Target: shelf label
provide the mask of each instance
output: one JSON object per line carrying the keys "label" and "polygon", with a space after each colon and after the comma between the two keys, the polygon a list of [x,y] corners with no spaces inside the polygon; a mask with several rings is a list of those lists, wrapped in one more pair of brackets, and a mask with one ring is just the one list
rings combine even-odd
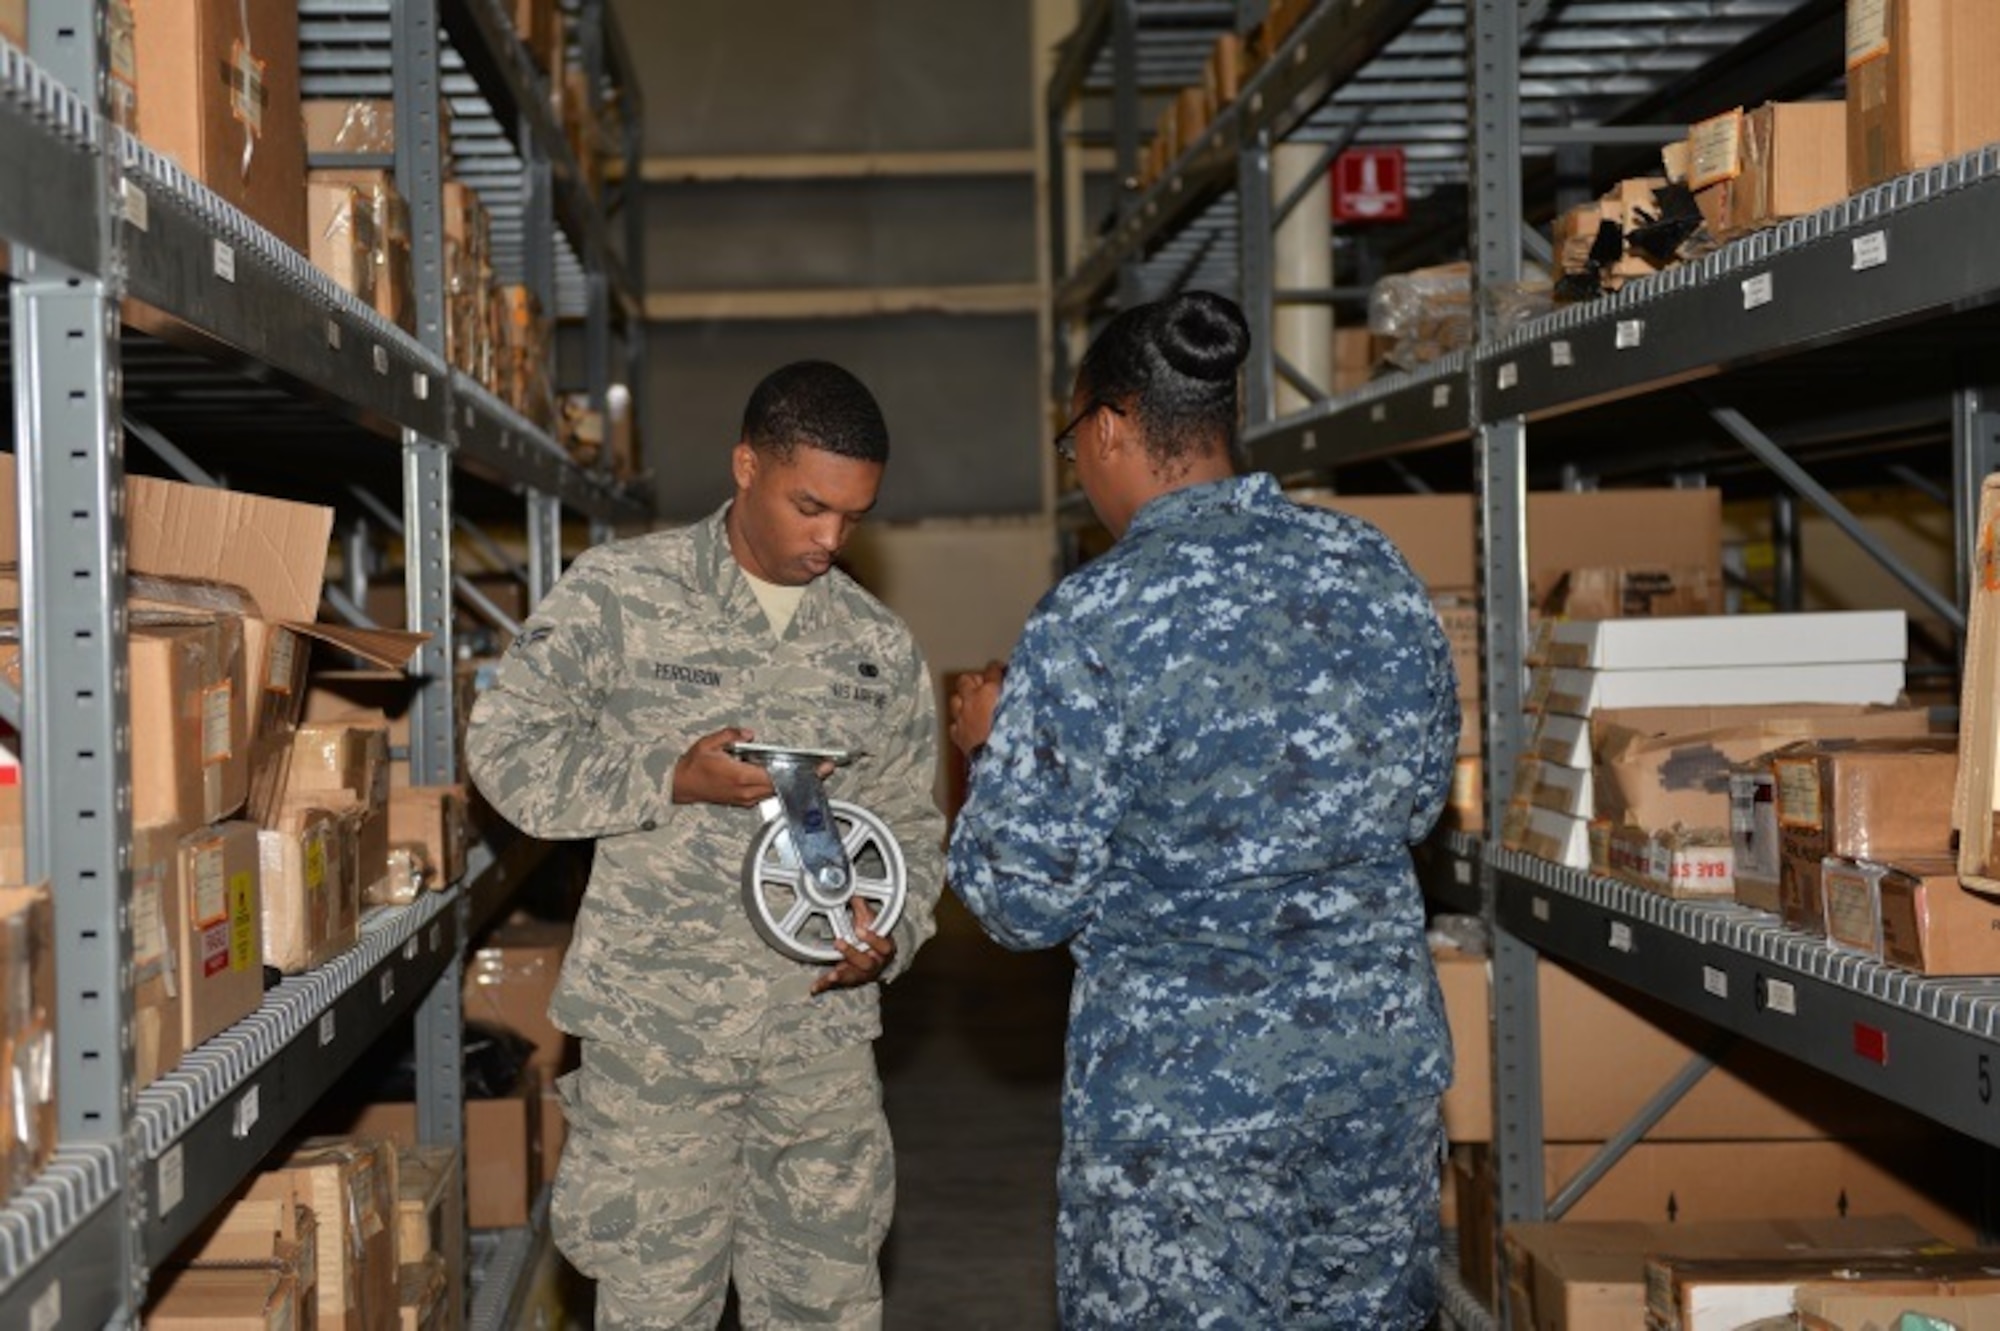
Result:
{"label": "shelf label", "polygon": [[1370,407],[1370,419],[1371,423],[1379,424],[1385,422],[1387,417],[1386,403],[1377,402]]}
{"label": "shelf label", "polygon": [[1453,862],[1453,877],[1456,884],[1460,886],[1469,886],[1473,880],[1473,866],[1471,862],[1463,859],[1458,859]]}
{"label": "shelf label", "polygon": [[260,1086],[252,1085],[237,1102],[232,1113],[232,1135],[239,1140],[247,1138],[259,1119],[261,1111]]}
{"label": "shelf label", "polygon": [[329,349],[337,351],[341,349],[342,343],[342,332],[340,324],[330,317],[326,322],[326,342]]}
{"label": "shelf label", "polygon": [[420,954],[420,940],[414,935],[406,941],[403,950],[404,961],[414,962]]}
{"label": "shelf label", "polygon": [[1852,271],[1859,272],[1885,265],[1889,259],[1887,233],[1879,230],[1852,239]]}
{"label": "shelf label", "polygon": [[125,220],[135,229],[141,232],[149,231],[149,200],[143,189],[128,177],[120,181],[122,212]]}
{"label": "shelf label", "polygon": [[236,279],[235,251],[233,247],[216,238],[212,243],[212,263],[214,274],[223,281],[234,283]]}
{"label": "shelf label", "polygon": [[1306,431],[1301,441],[1301,451],[1310,452],[1317,450],[1317,441],[1316,434],[1311,431]]}
{"label": "shelf label", "polygon": [[1853,1028],[1853,1046],[1856,1054],[1879,1065],[1886,1066],[1888,1062],[1888,1034],[1882,1029],[1856,1021]]}
{"label": "shelf label", "polygon": [[49,1286],[34,1302],[30,1310],[29,1319],[30,1331],[53,1331],[60,1326],[62,1318],[62,1287],[60,1279],[52,1280]]}
{"label": "shelf label", "polygon": [[1790,1016],[1797,1015],[1796,987],[1788,981],[1767,978],[1763,980],[1764,1009]]}
{"label": "shelf label", "polygon": [[1432,409],[1443,409],[1449,406],[1451,397],[1451,385],[1447,383],[1442,383],[1434,386],[1432,394]]}
{"label": "shelf label", "polygon": [[1573,346],[1568,340],[1557,340],[1550,344],[1550,361],[1553,368],[1568,368],[1574,365]]}
{"label": "shelf label", "polygon": [[1727,973],[1715,966],[1703,965],[1703,990],[1712,996],[1719,998],[1727,998],[1729,985]]}
{"label": "shelf label", "polygon": [[428,948],[434,952],[441,950],[442,944],[442,927],[440,923],[434,921],[431,927]]}
{"label": "shelf label", "polygon": [[1615,327],[1614,342],[1616,349],[1622,350],[1634,349],[1640,347],[1643,341],[1645,325],[1642,319],[1620,320]]}
{"label": "shelf label", "polygon": [[1774,297],[1774,276],[1767,272],[1745,279],[1742,284],[1743,307],[1746,311],[1755,309],[1770,303]]}
{"label": "shelf label", "polygon": [[321,1015],[318,1024],[318,1037],[319,1045],[323,1048],[333,1044],[336,1038],[337,1030],[335,1013],[331,1009]]}
{"label": "shelf label", "polygon": [[181,1203],[185,1190],[185,1164],[182,1144],[177,1142],[160,1156],[156,1173],[157,1198],[156,1203],[156,1218],[163,1218]]}
{"label": "shelf label", "polygon": [[1530,903],[1531,916],[1538,921],[1546,923],[1551,919],[1551,910],[1548,898],[1537,895]]}
{"label": "shelf label", "polygon": [[387,375],[390,367],[390,359],[386,348],[379,344],[372,346],[372,357],[375,370],[379,375]]}
{"label": "shelf label", "polygon": [[427,401],[429,397],[430,379],[428,374],[418,370],[412,374],[412,386],[415,397],[420,401]]}
{"label": "shelf label", "polygon": [[1622,921],[1611,921],[1609,925],[1608,946],[1615,951],[1629,953],[1634,950],[1634,940],[1630,924]]}
{"label": "shelf label", "polygon": [[379,983],[379,1001],[386,1006],[395,996],[395,974],[393,969],[387,969],[382,973]]}
{"label": "shelf label", "polygon": [[1499,391],[1505,391],[1513,388],[1517,385],[1519,376],[1518,365],[1514,362],[1509,362],[1499,365],[1496,374],[1496,386]]}

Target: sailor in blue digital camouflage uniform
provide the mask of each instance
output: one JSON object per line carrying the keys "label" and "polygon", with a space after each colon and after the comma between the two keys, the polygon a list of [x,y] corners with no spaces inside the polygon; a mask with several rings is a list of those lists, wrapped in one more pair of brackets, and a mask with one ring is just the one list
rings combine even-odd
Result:
{"label": "sailor in blue digital camouflage uniform", "polygon": [[951,838],[948,881],[996,940],[1018,950],[1068,944],[1075,959],[1059,1180],[1058,1275],[1065,1328],[1422,1328],[1435,1310],[1440,1093],[1449,1080],[1450,1048],[1410,855],[1445,803],[1460,723],[1448,645],[1422,585],[1384,535],[1356,518],[1292,503],[1268,475],[1235,474],[1236,383],[1250,337],[1240,309],[1218,295],[1193,293],[1122,312],[1092,345],[1077,376],[1073,423],[1057,441],[1117,546],[1067,578],[1038,605],[1008,665],[965,680],[951,700],[953,740],[973,755],[969,797]]}

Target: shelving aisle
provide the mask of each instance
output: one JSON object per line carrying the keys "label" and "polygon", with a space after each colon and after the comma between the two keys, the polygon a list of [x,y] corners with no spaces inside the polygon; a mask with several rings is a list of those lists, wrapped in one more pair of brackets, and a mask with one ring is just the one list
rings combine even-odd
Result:
{"label": "shelving aisle", "polygon": [[[551,436],[445,362],[440,191],[445,166],[488,148],[474,186],[509,213],[502,268],[546,293],[546,307],[586,321],[595,401],[639,363],[636,303],[603,205],[593,197],[497,0],[307,0],[300,6],[307,93],[396,97],[396,176],[414,216],[416,335],[400,330],[164,157],[110,123],[97,99],[105,77],[104,13],[87,0],[36,0],[27,54],[0,46],[0,154],[18,187],[0,193],[0,232],[14,247],[10,324],[21,554],[24,690],[0,708],[22,733],[30,878],[53,885],[60,1132],[54,1163],[0,1211],[0,1324],[44,1329],[134,1321],[150,1275],[370,1045],[411,1013],[419,1026],[419,1135],[432,1142],[461,1141],[459,980],[465,948],[531,871],[538,849],[525,841],[475,848],[462,882],[365,917],[358,947],[267,992],[260,1007],[136,1096],[132,1090],[126,692],[123,522],[127,412],[138,404],[180,471],[201,474],[203,434],[260,436],[262,453],[234,447],[222,455],[238,480],[276,474],[339,498],[355,473],[400,478],[411,625],[432,635],[418,656],[410,760],[417,783],[453,780],[452,532],[467,500],[483,512],[515,510],[529,535],[531,600],[560,573],[564,514],[589,521],[594,535],[647,518],[648,505],[601,470],[578,468]],[[623,78],[627,162],[637,162],[637,92],[604,6],[591,0],[583,44],[597,96]],[[120,329],[125,298],[174,320],[155,337]],[[456,113],[449,157],[437,115],[442,92]]]}
{"label": "shelving aisle", "polygon": [[[1943,623],[1962,630],[1981,479],[2000,469],[2000,394],[1970,348],[1990,348],[2000,327],[2000,145],[1889,182],[1510,330],[1482,321],[1473,345],[1279,418],[1274,394],[1293,369],[1252,352],[1245,442],[1251,465],[1285,478],[1316,480],[1443,457],[1472,483],[1479,523],[1486,827],[1499,827],[1523,738],[1529,476],[1735,471],[1739,458],[1755,460],[1780,494],[1819,507]],[[1059,62],[1044,112],[1049,117],[1054,318],[1060,328],[1049,395],[1067,402],[1072,358],[1094,320],[1189,284],[1239,292],[1254,329],[1282,306],[1353,293],[1279,291],[1272,280],[1272,230],[1287,202],[1272,199],[1268,162],[1275,143],[1323,144],[1322,173],[1340,148],[1373,141],[1409,145],[1412,186],[1463,185],[1470,230],[1442,237],[1440,257],[1469,253],[1479,292],[1509,285],[1520,273],[1524,252],[1547,249],[1524,220],[1524,152],[1568,143],[1659,144],[1656,123],[1691,117],[1661,112],[1669,91],[1710,64],[1755,48],[1784,85],[1760,89],[1744,81],[1740,62],[1727,102],[1792,96],[1833,86],[1841,71],[1840,6],[1788,0],[1702,6],[1694,13],[1584,4],[1522,6],[1510,0],[1360,0],[1307,6],[1234,101],[1143,191],[1136,189],[1141,91],[1200,82],[1186,39],[1193,8],[1120,0],[1092,3]],[[1923,978],[1850,955],[1737,906],[1680,902],[1451,833],[1420,857],[1426,890],[1441,906],[1481,914],[1494,935],[1492,1010],[1498,1217],[1502,1223],[1544,1216],[1536,964],[1540,955],[1612,978],[1990,1144],[2000,1144],[1993,1060],[2000,1058],[2000,981]],[[1905,389],[1890,407],[1901,432],[1927,439],[1922,459],[1947,471],[1959,587],[1931,587],[1873,539],[1766,417],[1818,395],[1865,399],[1867,384],[1892,382]],[[1116,160],[1103,232],[1084,242],[1075,144],[1108,117]],[[1452,1272],[1446,1319],[1456,1326],[1490,1322]],[[1643,25],[1650,63],[1607,55],[1620,23]],[[1646,413],[1671,409],[1721,444],[1662,427],[1651,438]],[[1208,37],[1262,17],[1265,6],[1239,5],[1239,23],[1204,12]],[[1073,527],[1087,520],[1075,494],[1058,509]],[[1824,468],[1863,465],[1827,449]],[[1098,119],[1086,123],[1079,102],[1098,96]],[[1582,82],[1603,95],[1564,103]]]}

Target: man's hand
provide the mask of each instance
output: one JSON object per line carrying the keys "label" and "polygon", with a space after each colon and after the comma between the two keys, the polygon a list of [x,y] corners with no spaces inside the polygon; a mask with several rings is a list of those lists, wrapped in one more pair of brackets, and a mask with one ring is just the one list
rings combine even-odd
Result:
{"label": "man's hand", "polygon": [[967,754],[987,741],[993,724],[993,714],[999,698],[1006,668],[1002,662],[992,661],[979,673],[960,676],[948,701],[950,740],[961,752]]}
{"label": "man's hand", "polygon": [[731,727],[698,739],[675,764],[672,781],[673,803],[706,803],[749,808],[776,793],[766,768],[734,757],[726,752],[726,745],[753,740],[752,731]]}
{"label": "man's hand", "polygon": [[821,974],[810,991],[815,995],[832,989],[857,987],[878,981],[897,954],[893,939],[873,932],[874,911],[865,900],[857,897],[850,900],[856,934],[862,946],[856,947],[839,940],[833,943],[844,959]]}

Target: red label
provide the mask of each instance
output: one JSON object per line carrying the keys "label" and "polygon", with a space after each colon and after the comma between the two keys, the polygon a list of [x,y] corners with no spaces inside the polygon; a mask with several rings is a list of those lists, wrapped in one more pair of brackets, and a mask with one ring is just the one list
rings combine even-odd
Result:
{"label": "red label", "polygon": [[1335,220],[1360,222],[1401,220],[1407,216],[1405,157],[1401,148],[1365,148],[1346,151],[1336,159],[1333,171],[1332,209]]}
{"label": "red label", "polygon": [[1888,1059],[1888,1044],[1886,1032],[1878,1028],[1856,1022],[1853,1031],[1853,1044],[1856,1053],[1875,1063],[1886,1066]]}
{"label": "red label", "polygon": [[212,977],[229,968],[230,960],[230,931],[226,921],[203,930],[201,938],[202,948],[202,967],[204,977]]}

